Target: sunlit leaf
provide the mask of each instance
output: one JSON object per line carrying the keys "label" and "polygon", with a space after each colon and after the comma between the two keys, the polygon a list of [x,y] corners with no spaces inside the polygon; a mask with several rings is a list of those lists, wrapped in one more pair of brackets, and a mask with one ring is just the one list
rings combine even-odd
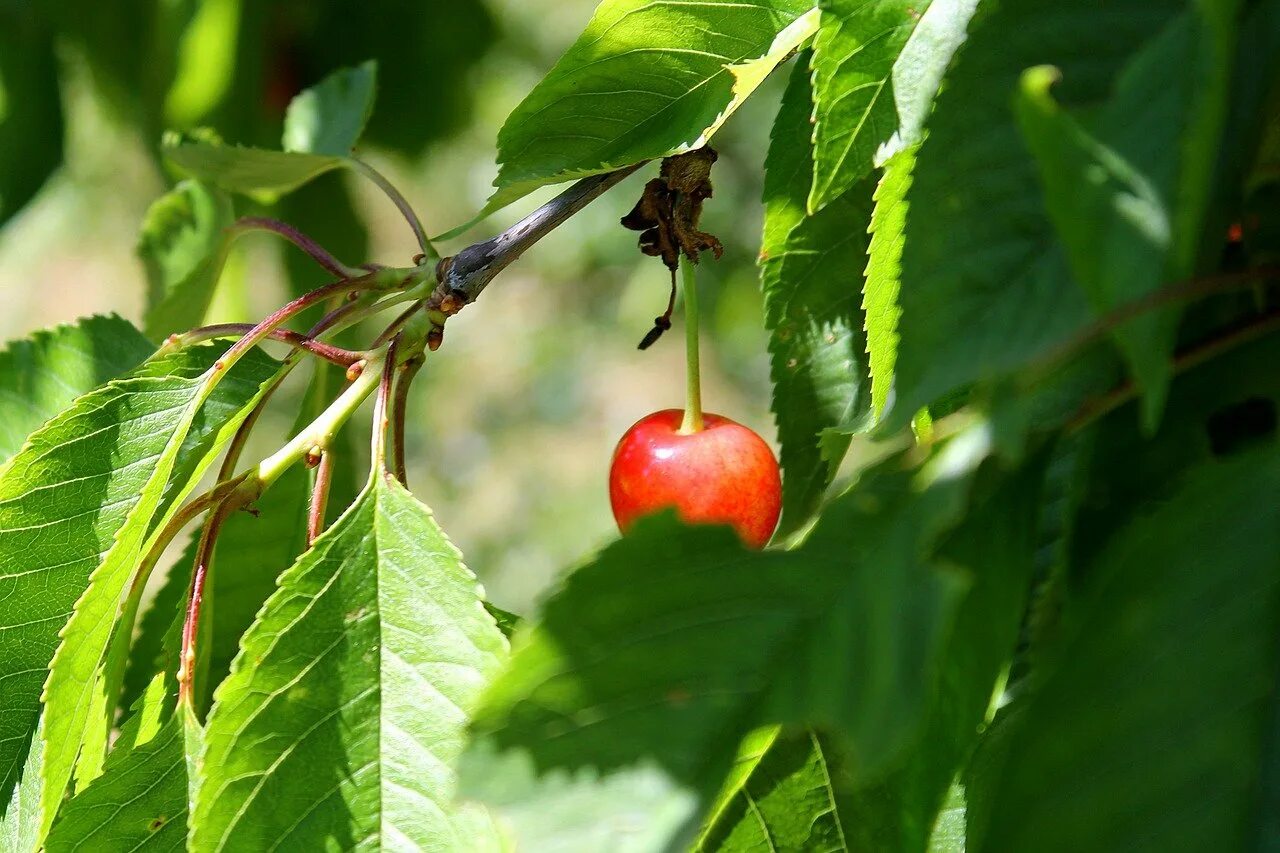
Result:
{"label": "sunlit leaf", "polygon": [[754,750],[762,749],[744,778],[735,781],[728,801],[705,832],[695,849],[707,853],[714,851],[799,850],[849,851],[843,819],[831,779],[841,771],[832,769],[832,744],[814,732],[806,731],[783,735],[771,731],[767,745],[750,738],[747,745]]}
{"label": "sunlit leaf", "polygon": [[48,714],[41,743],[45,783],[40,821],[46,829],[69,778],[82,739],[97,668],[109,637],[117,603],[164,496],[164,488],[181,452],[188,479],[169,499],[191,487],[239,414],[274,370],[275,362],[253,353],[232,369],[204,406],[204,375],[222,350],[200,346],[150,360],[131,373],[83,397],[32,436],[0,476],[0,675],[6,681],[0,725],[0,789],[8,798],[40,712],[41,689],[51,658],[53,671],[44,691]]}
{"label": "sunlit leaf", "polygon": [[50,853],[83,849],[155,851],[178,851],[186,849],[187,783],[180,719],[172,714],[172,705],[165,711],[160,697],[169,689],[164,675],[157,676],[140,704],[152,706],[139,708],[105,765],[103,774],[63,806],[44,847]]}
{"label": "sunlit leaf", "polygon": [[899,337],[898,324],[901,313],[898,300],[907,205],[906,197],[914,165],[914,147],[902,151],[889,160],[875,193],[875,205],[870,227],[871,235],[864,287],[863,300],[873,415],[878,418],[884,413],[892,393]]}
{"label": "sunlit leaf", "polygon": [[808,202],[810,210],[818,210],[846,192],[897,151],[920,140],[922,128],[950,60],[963,41],[978,0],[822,0],[822,26],[815,43],[814,76],[815,106],[815,176]]}
{"label": "sunlit leaf", "polygon": [[304,91],[292,100],[286,114],[282,143],[284,151],[347,156],[358,140],[372,113],[377,82],[376,62],[368,61],[355,68],[342,69],[331,74],[315,86]]}
{"label": "sunlit leaf", "polygon": [[377,476],[353,506],[284,577],[245,638],[229,678],[219,687],[208,723],[196,804],[193,846],[202,849],[263,849],[275,845],[305,849],[336,845],[481,850],[500,847],[496,830],[481,808],[452,805],[453,775],[448,766],[460,750],[469,708],[505,653],[505,641],[481,603],[478,586],[428,512],[397,483]]}
{"label": "sunlit leaf", "polygon": [[500,170],[487,211],[496,210],[543,186],[701,147],[727,117],[758,86],[768,72],[815,31],[818,19],[811,0],[764,0],[758,3],[717,0],[691,3],[680,0],[604,0],[577,41],[508,118],[498,138]]}
{"label": "sunlit leaf", "polygon": [[67,406],[77,397],[128,371],[153,353],[154,347],[127,321],[116,315],[86,317],[78,322],[35,333],[28,339],[11,342],[0,354],[0,408],[5,414],[0,420],[0,464],[17,452],[28,435]]}
{"label": "sunlit leaf", "polygon": [[843,456],[848,440],[821,442],[825,430],[839,430],[843,435],[870,426],[870,396],[862,313],[859,308],[860,273],[868,247],[867,224],[871,216],[870,183],[859,185],[818,214],[807,215],[806,202],[813,172],[812,167],[808,55],[801,54],[774,127],[766,169],[764,234],[761,251],[766,324],[770,331],[771,374],[774,388],[773,409],[778,426],[783,476],[783,514],[778,535],[786,535],[805,523],[816,509]]}

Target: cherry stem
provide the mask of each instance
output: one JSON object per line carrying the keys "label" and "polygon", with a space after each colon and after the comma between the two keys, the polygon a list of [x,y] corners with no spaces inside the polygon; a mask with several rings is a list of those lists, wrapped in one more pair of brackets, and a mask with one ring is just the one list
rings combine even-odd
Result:
{"label": "cherry stem", "polygon": [[406,198],[388,179],[364,161],[351,157],[348,161],[352,169],[374,183],[396,206],[410,226],[414,233],[421,251],[427,260],[433,263],[439,261],[440,255],[431,242],[419,218]]}
{"label": "cherry stem", "polygon": [[[367,356],[328,344],[298,332],[286,329],[274,329],[266,336],[271,340],[287,344],[343,367],[348,367]],[[253,331],[256,326],[246,323],[221,323],[196,328],[181,335],[182,342],[186,344],[226,337],[241,337]]]}
{"label": "cherry stem", "polygon": [[683,420],[678,432],[682,434],[689,434],[699,432],[704,428],[701,396],[699,346],[698,309],[696,290],[696,267],[686,257],[680,261],[681,280],[684,296],[686,335],[687,383],[686,405]]}
{"label": "cherry stem", "polygon": [[325,527],[325,518],[334,469],[334,456],[332,450],[326,449],[322,451],[317,469],[308,512],[306,543],[309,548],[321,534]]}
{"label": "cherry stem", "polygon": [[269,231],[289,241],[308,255],[327,271],[340,278],[358,277],[360,270],[346,266],[310,237],[291,225],[268,217],[243,217],[235,222],[230,228],[233,234],[240,234],[255,230]]}

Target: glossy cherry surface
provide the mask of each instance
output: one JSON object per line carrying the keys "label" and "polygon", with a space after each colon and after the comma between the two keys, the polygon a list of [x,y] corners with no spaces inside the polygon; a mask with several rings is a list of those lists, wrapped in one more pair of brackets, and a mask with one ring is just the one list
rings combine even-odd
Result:
{"label": "glossy cherry surface", "polygon": [[778,464],[768,444],[757,433],[729,419],[710,413],[703,414],[704,429],[684,435],[679,432],[684,412],[673,409],[650,414],[633,425],[620,440],[614,454],[609,481],[612,510],[620,528],[625,533],[637,518],[671,506],[688,523],[724,523],[732,526],[749,547],[763,548],[775,529],[781,509],[781,485]]}

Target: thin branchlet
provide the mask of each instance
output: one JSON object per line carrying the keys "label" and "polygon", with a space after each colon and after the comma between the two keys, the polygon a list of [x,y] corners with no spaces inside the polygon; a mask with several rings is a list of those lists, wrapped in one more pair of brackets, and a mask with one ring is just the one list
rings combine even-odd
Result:
{"label": "thin branchlet", "polygon": [[639,168],[643,162],[619,170],[582,179],[514,225],[495,237],[475,244],[442,261],[437,269],[438,281],[436,290],[427,304],[428,310],[440,310],[447,315],[455,313],[467,304],[474,301],[494,277],[533,245]]}

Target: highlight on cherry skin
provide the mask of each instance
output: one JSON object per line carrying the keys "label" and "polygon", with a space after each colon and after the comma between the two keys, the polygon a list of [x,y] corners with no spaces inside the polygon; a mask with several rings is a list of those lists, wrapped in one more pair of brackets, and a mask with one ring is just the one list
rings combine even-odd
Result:
{"label": "highlight on cherry skin", "polygon": [[705,412],[701,431],[680,432],[684,412],[675,408],[649,414],[631,427],[620,440],[614,453],[609,479],[610,500],[615,518],[624,535],[638,518],[672,507],[686,523],[719,523],[731,525],[746,546],[762,549],[774,532],[781,510],[781,482],[778,464],[768,444],[754,431],[723,416]]}

